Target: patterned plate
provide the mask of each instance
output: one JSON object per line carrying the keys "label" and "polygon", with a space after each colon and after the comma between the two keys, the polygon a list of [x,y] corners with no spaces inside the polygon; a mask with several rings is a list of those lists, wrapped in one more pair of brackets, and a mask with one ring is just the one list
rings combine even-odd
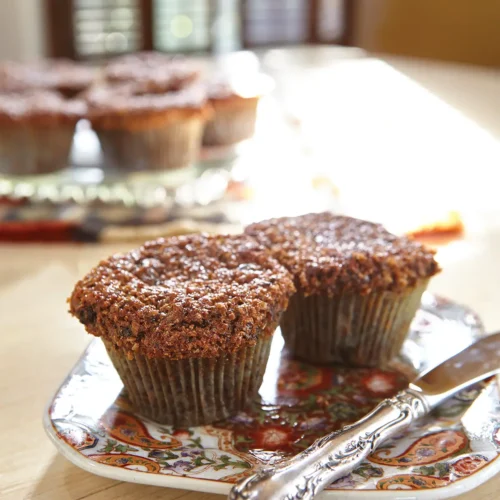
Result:
{"label": "patterned plate", "polygon": [[[134,413],[122,391],[122,385],[99,340],[93,341],[50,403],[44,417],[46,431],[61,453],[75,464],[91,472],[118,480],[226,494],[232,485],[264,464],[273,464],[304,449],[317,438],[363,416],[381,400],[404,387],[415,372],[436,364],[462,349],[483,333],[482,325],[474,313],[449,301],[426,294],[401,358],[386,370],[313,366],[288,359],[280,334],[276,335],[259,399],[252,407],[229,420],[209,426],[184,429],[158,425]],[[500,411],[496,391],[486,384],[480,399],[481,412],[473,402],[483,387],[476,387],[457,395],[431,416],[421,421],[408,432],[387,443],[350,474],[334,483],[324,495],[328,498],[448,498],[478,485],[500,470]]]}

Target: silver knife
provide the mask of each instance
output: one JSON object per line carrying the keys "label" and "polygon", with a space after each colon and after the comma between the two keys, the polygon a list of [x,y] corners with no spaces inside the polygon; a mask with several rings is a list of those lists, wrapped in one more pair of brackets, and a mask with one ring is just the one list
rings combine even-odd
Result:
{"label": "silver knife", "polygon": [[500,385],[500,377],[497,377],[486,386],[474,400],[461,419],[464,431],[470,441],[473,451],[478,451],[477,448],[484,452],[487,451],[496,451],[498,446],[493,437],[497,428],[499,423],[500,407],[499,389]]}
{"label": "silver knife", "polygon": [[232,488],[228,498],[232,500],[308,500],[313,498],[332,482],[346,475],[372,453],[381,443],[408,428],[414,420],[425,415],[456,393],[468,386],[500,372],[500,332],[488,336],[478,341],[434,368],[422,374],[405,389],[392,398],[382,401],[373,411],[357,422],[317,440],[309,448],[292,458],[272,467],[265,467]]}

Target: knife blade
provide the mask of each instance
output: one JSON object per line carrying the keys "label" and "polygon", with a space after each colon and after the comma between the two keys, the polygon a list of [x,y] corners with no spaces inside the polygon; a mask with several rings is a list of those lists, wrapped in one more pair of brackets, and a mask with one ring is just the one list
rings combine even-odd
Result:
{"label": "knife blade", "polygon": [[469,440],[470,446],[473,452],[493,452],[497,450],[499,446],[495,438],[495,435],[500,422],[500,396],[499,392],[500,384],[500,377],[497,376],[481,391],[461,418],[461,422],[464,430]]}
{"label": "knife blade", "polygon": [[500,332],[483,338],[447,360],[422,374],[394,397],[382,401],[373,411],[357,422],[338,431],[329,434],[315,441],[309,448],[292,458],[272,467],[265,467],[233,487],[228,498],[232,500],[309,500],[313,498],[332,482],[347,474],[358,465],[384,441],[408,428],[415,419],[421,418],[457,392],[471,385],[500,372]]}

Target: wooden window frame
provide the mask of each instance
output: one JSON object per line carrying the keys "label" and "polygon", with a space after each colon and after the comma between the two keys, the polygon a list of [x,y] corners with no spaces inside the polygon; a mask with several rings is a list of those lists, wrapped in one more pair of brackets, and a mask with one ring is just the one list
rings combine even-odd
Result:
{"label": "wooden window frame", "polygon": [[[328,40],[320,39],[318,30],[319,26],[318,22],[320,7],[320,0],[308,0],[309,10],[309,20],[308,27],[307,44],[335,44],[348,46],[352,44],[353,28],[354,12],[356,0],[343,0],[343,31],[340,37]],[[261,44],[255,45],[250,43],[248,35],[248,23],[246,22],[247,12],[246,5],[249,0],[241,0],[240,5],[240,11],[242,35],[242,46],[244,49],[261,48],[265,48],[266,44]],[[295,41],[279,45],[296,45]],[[267,46],[273,46],[272,43]]]}
{"label": "wooden window frame", "polygon": [[77,55],[74,40],[74,27],[72,22],[73,8],[74,5],[73,0],[45,0],[44,4],[45,12],[46,35],[47,39],[48,55],[51,57],[62,57],[74,59]]}
{"label": "wooden window frame", "polygon": [[[75,43],[73,17],[74,9],[74,0],[44,0],[45,17],[47,29],[47,42],[49,57],[62,58],[78,59],[78,54]],[[141,13],[141,19],[140,30],[142,43],[138,50],[153,50],[153,0],[139,0],[139,6]]]}
{"label": "wooden window frame", "polygon": [[[74,0],[44,0],[45,13],[47,30],[47,42],[49,57],[77,59],[78,55],[75,44],[73,19],[74,5]],[[313,44],[322,43],[335,43],[341,45],[352,45],[354,12],[356,7],[356,0],[343,0],[343,6],[344,18],[343,23],[344,27],[343,33],[339,39],[331,40],[319,40],[318,29],[319,0],[309,0],[309,21],[307,43]],[[153,19],[153,0],[139,0],[139,5],[141,12],[141,23],[140,28],[142,44],[139,50],[153,50],[154,46]],[[241,29],[242,47],[249,50],[257,46],[249,44],[246,19],[246,0],[241,0],[240,7],[242,24]]]}

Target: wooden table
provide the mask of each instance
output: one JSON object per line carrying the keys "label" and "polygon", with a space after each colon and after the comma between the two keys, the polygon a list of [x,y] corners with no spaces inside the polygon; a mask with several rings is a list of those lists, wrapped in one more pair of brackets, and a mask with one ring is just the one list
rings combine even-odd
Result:
{"label": "wooden table", "polygon": [[[14,500],[32,498],[54,500],[168,499],[203,500],[222,498],[214,495],[122,483],[92,475],[77,468],[60,456],[44,434],[41,421],[44,406],[89,341],[81,326],[67,314],[65,300],[76,280],[100,258],[129,245],[109,246],[68,245],[48,246],[0,246],[0,317],[2,321],[2,347],[0,351],[0,417],[0,497],[5,500]],[[438,256],[445,271],[432,282],[431,290],[467,304],[480,313],[489,330],[500,329],[500,216],[500,204],[492,194],[497,190],[495,165],[499,168],[498,141],[500,134],[500,87],[497,72],[405,60],[388,60],[390,67],[380,62],[368,67],[364,59],[359,59],[362,66],[348,66],[345,70],[373,76],[375,82],[386,69],[395,79],[386,80],[402,90],[417,81],[432,92],[431,101],[437,96],[458,109],[469,138],[481,146],[477,151],[478,162],[469,166],[468,177],[461,171],[454,172],[471,191],[461,207],[467,228],[465,237],[440,248]],[[471,500],[492,500],[498,498],[500,476],[459,498]],[[332,54],[318,52],[298,54],[296,60],[304,64],[323,66]],[[435,142],[421,134],[416,139],[415,149],[439,148],[440,138]],[[462,141],[457,139],[454,148],[445,152],[451,159],[464,155]],[[454,143],[446,135],[443,129],[443,141],[447,144]],[[342,77],[344,69],[338,66],[336,75]],[[356,213],[356,203],[346,203]],[[413,170],[407,173],[414,177],[420,175]],[[463,131],[453,130],[454,138]],[[383,105],[389,110],[391,105],[389,101]],[[429,200],[425,193],[421,193],[422,199]],[[383,211],[375,212],[381,216],[388,213]],[[366,128],[360,127],[361,133],[367,133]],[[481,154],[487,148],[487,157]],[[344,184],[349,191],[349,181]]]}

